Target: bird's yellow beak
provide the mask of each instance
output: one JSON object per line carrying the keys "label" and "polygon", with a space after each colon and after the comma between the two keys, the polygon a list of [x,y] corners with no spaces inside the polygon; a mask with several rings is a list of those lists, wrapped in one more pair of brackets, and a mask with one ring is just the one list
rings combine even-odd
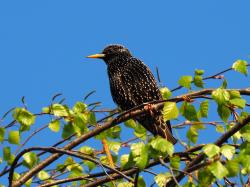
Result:
{"label": "bird's yellow beak", "polygon": [[105,54],[94,54],[92,55],[86,57],[88,58],[104,58],[105,56]]}

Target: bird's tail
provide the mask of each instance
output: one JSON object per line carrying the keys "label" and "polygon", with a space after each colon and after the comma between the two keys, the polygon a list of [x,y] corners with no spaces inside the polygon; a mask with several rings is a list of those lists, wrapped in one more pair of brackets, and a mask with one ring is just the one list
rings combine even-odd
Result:
{"label": "bird's tail", "polygon": [[165,123],[163,120],[162,116],[159,116],[154,118],[146,116],[143,118],[137,119],[140,124],[142,125],[149,131],[156,136],[157,135],[161,136],[161,137],[165,138],[170,142],[173,144],[176,144],[177,142],[177,141],[174,137],[172,133],[170,122],[168,121]]}

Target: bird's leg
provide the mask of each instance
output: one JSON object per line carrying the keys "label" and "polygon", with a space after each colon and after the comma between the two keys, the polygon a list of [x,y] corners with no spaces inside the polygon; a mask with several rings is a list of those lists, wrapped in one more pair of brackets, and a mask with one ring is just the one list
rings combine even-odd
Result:
{"label": "bird's leg", "polygon": [[153,104],[148,104],[144,106],[144,109],[148,112],[149,112],[151,116],[154,116],[157,111],[154,106]]}
{"label": "bird's leg", "polygon": [[183,100],[189,103],[195,102],[194,101],[194,99],[193,99],[188,96],[185,96],[185,94],[182,98]]}

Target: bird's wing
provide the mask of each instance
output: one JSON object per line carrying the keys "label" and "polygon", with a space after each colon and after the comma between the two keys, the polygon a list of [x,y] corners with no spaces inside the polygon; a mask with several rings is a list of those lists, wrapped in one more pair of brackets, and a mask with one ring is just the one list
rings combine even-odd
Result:
{"label": "bird's wing", "polygon": [[129,94],[129,98],[127,98],[133,107],[143,103],[155,100],[158,100],[162,99],[160,92],[155,79],[149,68],[141,61],[135,58],[129,58],[130,61],[121,76],[122,83],[124,84],[127,89],[127,91]]}

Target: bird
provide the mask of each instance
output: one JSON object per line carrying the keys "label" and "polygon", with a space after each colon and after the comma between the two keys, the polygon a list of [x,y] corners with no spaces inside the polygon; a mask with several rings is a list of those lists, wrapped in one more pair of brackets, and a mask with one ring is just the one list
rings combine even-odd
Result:
{"label": "bird", "polygon": [[[99,53],[92,55],[86,57],[89,58],[95,58],[102,59],[106,63],[109,80],[111,94],[114,102],[124,111],[129,110],[137,106],[148,102],[161,100],[163,99],[159,88],[157,84],[156,80],[147,65],[137,58],[134,57],[131,53],[125,46],[118,44],[112,44],[105,47],[103,51]],[[172,134],[171,126],[169,121],[164,122],[163,117],[161,109],[160,111],[149,112],[145,114],[135,118],[144,128],[150,132],[155,136],[160,136],[166,139],[174,145],[177,141]]]}

